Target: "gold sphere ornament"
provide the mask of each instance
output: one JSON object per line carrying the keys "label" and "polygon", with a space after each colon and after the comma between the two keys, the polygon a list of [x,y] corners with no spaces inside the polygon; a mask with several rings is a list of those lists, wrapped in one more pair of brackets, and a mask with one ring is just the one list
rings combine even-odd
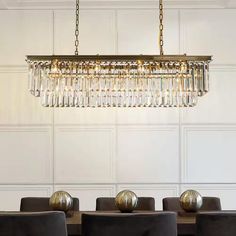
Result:
{"label": "gold sphere ornament", "polygon": [[187,212],[197,212],[201,207],[203,203],[203,201],[202,197],[199,192],[198,192],[194,190],[187,190],[181,194],[180,199],[180,204],[183,210],[185,210]]}
{"label": "gold sphere ornament", "polygon": [[133,192],[129,190],[124,190],[120,192],[119,192],[116,197],[115,199],[115,203],[117,207],[121,212],[128,213],[133,211],[136,207],[138,202],[138,198],[136,194]]}
{"label": "gold sphere ornament", "polygon": [[53,210],[57,210],[66,212],[73,208],[73,199],[69,193],[64,191],[57,191],[53,193],[49,200],[49,204],[52,208]]}

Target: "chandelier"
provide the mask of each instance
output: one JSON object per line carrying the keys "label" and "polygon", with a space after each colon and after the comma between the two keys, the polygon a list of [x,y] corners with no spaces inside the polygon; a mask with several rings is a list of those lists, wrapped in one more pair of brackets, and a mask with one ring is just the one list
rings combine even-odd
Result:
{"label": "chandelier", "polygon": [[79,0],[76,0],[76,19],[75,42],[75,55],[63,56],[64,55],[38,56],[27,56],[29,79],[29,90],[31,94],[41,99],[41,104],[46,107],[192,107],[197,104],[198,98],[207,93],[209,89],[209,64],[211,60],[211,56],[164,55],[163,46],[163,5],[162,0],[159,0],[160,20],[159,30],[160,35],[159,39],[160,55],[79,55],[78,51],[79,43]]}

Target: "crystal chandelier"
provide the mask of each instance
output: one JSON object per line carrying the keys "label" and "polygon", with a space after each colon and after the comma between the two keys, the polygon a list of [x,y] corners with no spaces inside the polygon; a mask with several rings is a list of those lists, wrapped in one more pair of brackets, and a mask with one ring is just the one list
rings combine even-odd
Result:
{"label": "crystal chandelier", "polygon": [[211,56],[164,55],[163,46],[163,5],[162,0],[159,0],[160,19],[160,36],[159,41],[160,51],[160,55],[78,55],[79,38],[79,0],[76,1],[75,55],[65,56],[60,55],[46,56],[27,56],[28,69],[29,75],[29,91],[35,96],[41,98],[41,104],[46,107],[192,107],[196,105],[199,97],[208,92],[209,86],[209,64],[211,60]]}

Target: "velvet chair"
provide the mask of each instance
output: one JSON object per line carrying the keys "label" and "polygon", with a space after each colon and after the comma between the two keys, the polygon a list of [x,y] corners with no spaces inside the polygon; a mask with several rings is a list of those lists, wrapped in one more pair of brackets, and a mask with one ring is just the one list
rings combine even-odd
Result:
{"label": "velvet chair", "polygon": [[177,236],[176,213],[172,212],[160,212],[158,213],[112,213],[114,214],[108,213],[86,214],[82,214],[82,236]]}
{"label": "velvet chair", "polygon": [[25,213],[21,212],[17,213],[0,213],[0,236],[67,236],[67,230],[66,225],[65,216],[64,212],[59,212],[55,211],[53,212],[43,212]]}
{"label": "velvet chair", "polygon": [[197,214],[196,221],[196,226],[197,236],[235,236],[236,234],[236,212],[226,212],[220,211],[222,212],[206,212]]}
{"label": "velvet chair", "polygon": [[[49,205],[49,198],[47,197],[25,197],[21,199],[20,207],[20,211],[29,212],[47,211],[52,211],[52,209]],[[79,199],[77,198],[73,198],[73,211],[79,211]]]}
{"label": "velvet chair", "polygon": [[[203,197],[203,204],[200,210],[201,211],[220,211],[221,209],[221,203],[219,198],[215,197]],[[180,205],[179,201],[179,197],[167,197],[162,200],[163,206],[163,210],[166,211],[173,211],[177,212],[179,211],[183,211],[183,210]]]}
{"label": "velvet chair", "polygon": [[[118,210],[118,209],[115,204],[115,198],[111,197],[101,197],[96,199],[96,211],[113,211]],[[136,208],[134,209],[136,210],[155,211],[155,199],[151,197],[139,197],[138,199],[138,203]]]}

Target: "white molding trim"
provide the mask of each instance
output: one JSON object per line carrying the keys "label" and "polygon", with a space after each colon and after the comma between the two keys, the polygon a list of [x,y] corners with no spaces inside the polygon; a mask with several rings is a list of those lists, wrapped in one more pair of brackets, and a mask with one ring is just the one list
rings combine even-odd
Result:
{"label": "white molding trim", "polygon": [[[142,0],[85,0],[80,2],[81,9],[122,9],[126,8],[128,9],[147,8],[149,9],[158,8],[158,0],[150,0],[148,1]],[[52,0],[48,1],[44,0],[32,0],[34,1],[26,0],[2,0],[2,2],[0,5],[0,9],[74,9],[75,5],[75,1],[71,0],[68,1],[64,0]],[[165,4],[165,8],[235,8],[236,4],[234,0],[166,0]]]}
{"label": "white molding trim", "polygon": [[[59,126],[59,127],[55,125],[54,129],[55,131],[54,135],[55,135],[54,141],[54,145],[55,145],[57,137],[55,136],[59,133],[67,132],[74,133],[80,133],[80,131],[93,132],[97,133],[98,132],[105,132],[109,133],[111,145],[109,147],[109,158],[110,162],[109,175],[109,183],[107,179],[100,179],[96,184],[102,183],[106,183],[110,184],[110,182],[114,182],[116,177],[116,171],[115,167],[116,159],[116,149],[115,145],[116,141],[116,132],[114,126],[90,126],[92,125],[84,126]],[[87,181],[83,180],[82,181],[78,180],[78,184],[87,182],[87,184],[94,183],[94,179],[90,179],[88,178],[85,180]],[[54,171],[55,171],[57,167],[57,163],[56,158],[54,155]],[[61,182],[57,180],[56,176],[54,176],[54,184],[56,185]],[[69,181],[67,182],[71,182],[73,181]],[[60,184],[64,184],[66,183],[62,183]]]}
{"label": "white molding trim", "polygon": [[50,196],[52,194],[53,186],[51,185],[35,185],[37,184],[31,185],[27,185],[19,184],[11,185],[7,184],[7,185],[0,184],[0,192],[2,191],[6,192],[5,191],[11,192],[9,191],[34,191],[36,192],[41,191],[45,191],[48,196]]}
{"label": "white molding trim", "polygon": [[156,124],[158,125],[153,124],[143,125],[145,124],[135,125],[125,125],[121,124],[116,126],[120,127],[119,128],[118,132],[122,130],[123,131],[156,131],[174,131],[179,130],[179,126],[177,123],[176,125],[170,124]]}
{"label": "white molding trim", "polygon": [[31,126],[20,126],[16,125],[12,126],[8,125],[0,125],[0,132],[30,132],[30,133],[34,132],[43,133],[49,133],[51,137],[51,127],[49,126],[40,126],[42,127],[33,125]]}
{"label": "white molding trim", "polygon": [[[188,167],[187,169],[188,163],[188,157],[187,153],[188,149],[188,133],[190,132],[213,131],[226,131],[235,132],[236,130],[236,125],[196,125],[198,126],[192,125],[182,125],[181,131],[180,131],[182,135],[181,146],[181,150],[182,156],[181,154],[182,159],[181,164],[182,169],[181,178],[181,184],[186,183],[184,184],[189,184],[188,179]],[[204,183],[198,183],[201,184],[206,184]],[[195,184],[194,182],[192,185]]]}
{"label": "white molding trim", "polygon": [[25,65],[0,65],[0,73],[25,73],[26,75],[28,67]]}
{"label": "white molding trim", "polygon": [[36,186],[43,185],[52,185],[53,183],[53,171],[52,171],[54,167],[53,162],[53,153],[52,146],[53,142],[52,131],[52,127],[50,126],[19,126],[13,125],[15,126],[5,125],[0,125],[0,133],[19,133],[23,132],[30,133],[41,133],[48,134],[49,138],[50,145],[49,152],[49,179],[48,181],[46,180],[48,177],[43,176],[44,179],[45,177],[45,180],[36,182],[28,181],[30,182],[23,181],[25,182],[15,182],[17,181],[11,182],[1,182],[0,180],[0,186],[2,185],[9,186],[13,184],[21,186],[22,185],[30,186],[31,185],[38,185]]}
{"label": "white molding trim", "polygon": [[210,72],[236,72],[236,64],[224,64],[226,65],[222,64],[210,64]]}
{"label": "white molding trim", "polygon": [[115,185],[106,184],[100,185],[102,184],[90,185],[92,184],[80,185],[81,184],[74,185],[68,184],[70,185],[60,184],[55,184],[54,186],[55,190],[64,189],[67,191],[78,191],[83,190],[81,191],[98,190],[106,190],[110,191],[110,196],[114,196],[116,192],[116,188]]}
{"label": "white molding trim", "polygon": [[135,190],[152,190],[156,191],[161,190],[172,190],[177,197],[179,193],[179,188],[178,184],[158,184],[160,183],[154,184],[122,184],[118,183],[117,186],[117,190],[120,191],[124,189],[130,189],[128,188]]}

